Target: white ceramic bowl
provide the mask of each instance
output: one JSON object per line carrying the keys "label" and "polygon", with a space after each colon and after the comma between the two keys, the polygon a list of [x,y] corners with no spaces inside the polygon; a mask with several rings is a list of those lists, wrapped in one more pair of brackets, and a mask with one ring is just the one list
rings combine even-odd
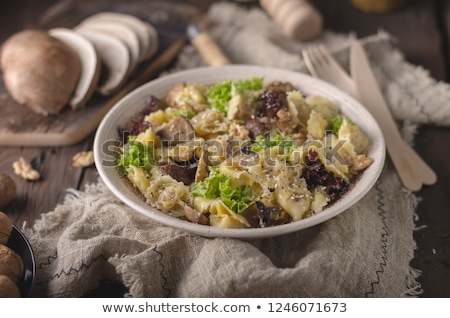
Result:
{"label": "white ceramic bowl", "polygon": [[[332,218],[348,209],[356,203],[373,187],[383,168],[385,157],[385,144],[379,127],[368,111],[355,99],[330,84],[298,72],[250,65],[231,65],[222,67],[207,67],[194,69],[171,74],[149,82],[136,89],[123,98],[109,111],[100,124],[95,136],[94,147],[95,163],[101,178],[113,193],[128,206],[156,221],[171,227],[184,230],[195,234],[207,237],[226,237],[244,239],[257,239],[278,236],[304,229],[316,225]],[[119,173],[114,164],[114,159],[110,147],[113,141],[119,139],[118,128],[126,126],[127,122],[144,108],[151,94],[162,99],[179,82],[210,84],[227,80],[248,79],[253,77],[264,77],[265,82],[278,81],[290,82],[297,88],[306,95],[315,94],[326,97],[336,103],[342,113],[347,116],[365,132],[370,140],[368,155],[374,159],[373,164],[364,171],[354,187],[339,200],[322,212],[308,218],[288,224],[264,228],[234,229],[226,229],[196,224],[173,217],[146,204],[141,197],[131,190]]]}

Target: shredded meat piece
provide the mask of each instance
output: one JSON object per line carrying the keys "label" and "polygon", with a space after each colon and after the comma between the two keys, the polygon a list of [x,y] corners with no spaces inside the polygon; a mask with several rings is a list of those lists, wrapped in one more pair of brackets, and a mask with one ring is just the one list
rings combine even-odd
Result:
{"label": "shredded meat piece", "polygon": [[194,181],[197,168],[197,164],[181,165],[173,162],[169,162],[169,163],[158,166],[159,172],[164,175],[168,175],[180,182],[182,182],[186,185],[190,184]]}
{"label": "shredded meat piece", "polygon": [[231,124],[228,131],[231,136],[235,136],[242,140],[246,140],[250,138],[249,135],[249,131],[243,126],[236,123],[231,123]]}

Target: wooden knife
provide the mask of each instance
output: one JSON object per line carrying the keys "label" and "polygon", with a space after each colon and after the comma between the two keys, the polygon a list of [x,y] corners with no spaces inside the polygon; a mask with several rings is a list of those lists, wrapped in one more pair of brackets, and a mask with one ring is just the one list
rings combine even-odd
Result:
{"label": "wooden knife", "polygon": [[352,45],[350,52],[350,67],[351,73],[356,85],[358,94],[360,101],[369,111],[378,123],[383,133],[388,153],[396,169],[401,181],[405,188],[415,191],[420,190],[423,184],[427,185],[431,185],[435,183],[437,179],[435,172],[431,169],[415,151],[413,148],[404,141],[398,129],[395,121],[384,98],[371,68],[369,60],[361,43],[357,41]]}

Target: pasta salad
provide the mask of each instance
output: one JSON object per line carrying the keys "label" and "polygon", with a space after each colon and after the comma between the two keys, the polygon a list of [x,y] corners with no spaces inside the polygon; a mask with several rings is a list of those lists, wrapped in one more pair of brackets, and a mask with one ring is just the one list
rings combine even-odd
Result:
{"label": "pasta salad", "polygon": [[148,204],[175,217],[191,222],[221,228],[256,228],[274,226],[297,221],[318,213],[341,198],[348,190],[358,175],[374,162],[367,154],[369,139],[357,125],[341,114],[337,106],[324,96],[311,95],[306,96],[289,82],[277,82],[265,83],[263,77],[232,81],[228,80],[210,85],[191,83],[181,83],[173,88],[165,98],[149,97],[148,106],[125,126],[120,128],[122,139],[121,150],[117,163],[118,168],[143,196]]}

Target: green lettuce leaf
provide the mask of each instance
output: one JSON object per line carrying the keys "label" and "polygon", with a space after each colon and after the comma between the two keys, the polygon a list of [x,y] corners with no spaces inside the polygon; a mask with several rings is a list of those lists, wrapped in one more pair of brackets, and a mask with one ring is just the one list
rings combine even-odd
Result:
{"label": "green lettuce leaf", "polygon": [[231,184],[231,179],[229,176],[219,173],[217,169],[211,169],[209,176],[202,181],[194,184],[192,191],[194,196],[199,196],[211,199],[219,198],[232,210],[237,213],[241,213],[248,207],[250,202],[253,200],[251,188],[249,186],[245,186],[234,188]]}
{"label": "green lettuce leaf", "polygon": [[136,136],[130,136],[127,143],[124,148],[124,152],[119,158],[117,163],[119,167],[122,167],[124,172],[127,173],[129,166],[133,166],[142,168],[144,170],[149,171],[155,166],[156,162],[153,156],[153,144],[148,144],[146,145],[136,140]]}
{"label": "green lettuce leaf", "polygon": [[227,80],[213,85],[208,89],[206,93],[206,97],[207,101],[210,106],[219,110],[226,115],[228,110],[228,104],[233,97],[239,95],[245,94],[245,92],[259,90],[263,88],[263,78],[258,78],[254,78],[245,80],[238,80],[234,82],[230,80]]}
{"label": "green lettuce leaf", "polygon": [[225,182],[219,184],[220,196],[223,202],[233,211],[238,213],[242,213],[248,207],[250,202],[253,201],[251,188],[249,186],[245,186],[234,188],[230,185],[229,179]]}
{"label": "green lettuce leaf", "polygon": [[192,192],[195,196],[200,196],[211,199],[219,197],[220,193],[219,184],[228,181],[229,177],[221,173],[219,173],[217,169],[211,169],[209,176],[202,181],[195,183],[193,187]]}

